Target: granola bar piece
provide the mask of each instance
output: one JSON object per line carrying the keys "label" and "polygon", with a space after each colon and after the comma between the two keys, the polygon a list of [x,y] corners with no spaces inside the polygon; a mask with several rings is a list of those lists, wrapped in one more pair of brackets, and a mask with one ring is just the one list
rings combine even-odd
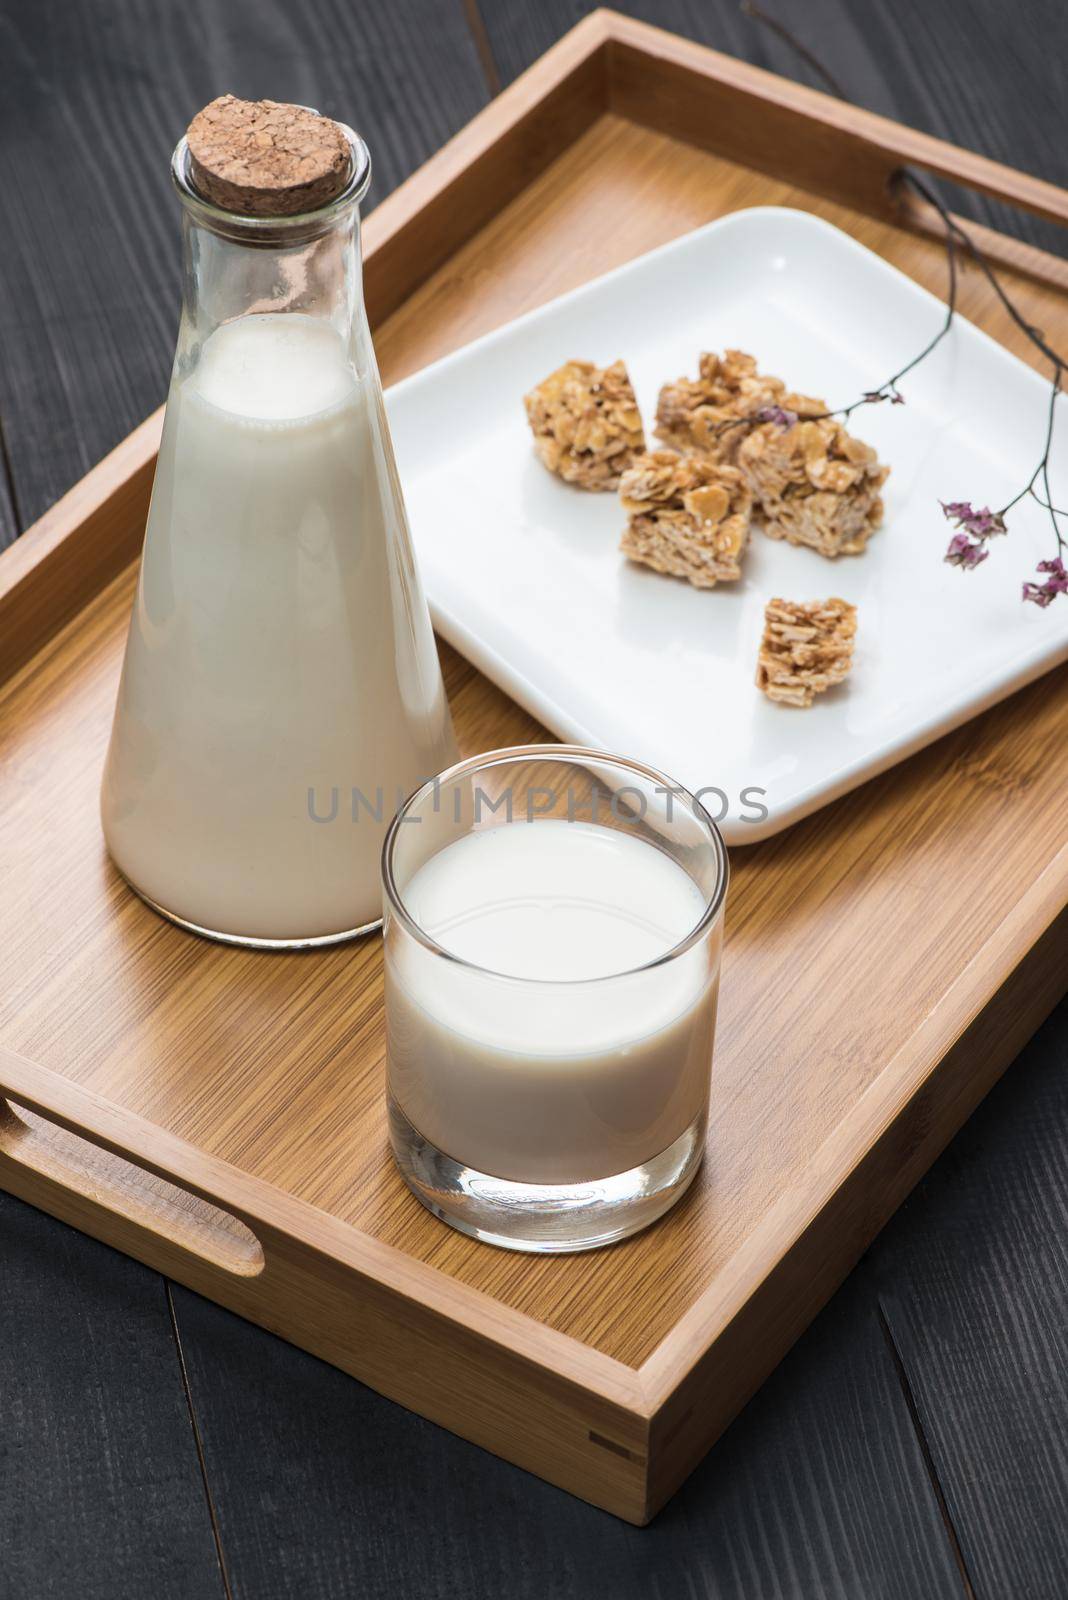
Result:
{"label": "granola bar piece", "polygon": [[565,363],[523,398],[537,453],[545,467],[566,481],[586,490],[600,491],[617,489],[621,474],[645,447],[643,424],[625,364],[621,359],[602,369],[590,362],[574,360]]}
{"label": "granola bar piece", "polygon": [[765,607],[765,628],[758,659],[756,683],[769,699],[786,705],[809,707],[815,695],[844,680],[850,670],[857,623],[856,607],[841,598],[833,597],[821,601],[799,602],[774,597]]}
{"label": "granola bar piece", "polygon": [[740,559],[748,538],[752,500],[741,474],[735,469],[667,451],[658,451],[640,456],[623,475],[620,487],[622,504],[630,519],[621,540],[621,551],[632,560],[669,575],[685,578],[696,587],[705,588],[741,578]]}
{"label": "granola bar piece", "polygon": [[699,376],[695,381],[684,377],[661,387],[656,418],[656,436],[666,444],[684,453],[694,453],[712,461],[734,463],[748,429],[744,424],[765,408],[780,407],[804,416],[827,409],[823,401],[787,393],[785,383],[775,376],[759,373],[755,358],[743,351],[727,349],[722,356],[705,352],[699,358]]}
{"label": "granola bar piece", "polygon": [[799,420],[785,429],[775,422],[764,423],[749,431],[739,448],[738,464],[762,512],[764,531],[773,538],[811,547],[830,558],[861,553],[884,517],[880,491],[890,469],[880,464],[874,449],[852,435],[834,418]]}

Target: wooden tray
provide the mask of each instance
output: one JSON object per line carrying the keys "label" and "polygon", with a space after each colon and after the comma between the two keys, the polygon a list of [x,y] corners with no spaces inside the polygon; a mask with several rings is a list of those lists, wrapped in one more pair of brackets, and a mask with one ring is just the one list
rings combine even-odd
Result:
{"label": "wooden tray", "polygon": [[[422,1414],[635,1523],[648,1520],[766,1375],[1060,995],[1068,956],[1068,754],[1057,678],[1047,678],[786,834],[734,854],[708,1162],[690,1198],[653,1231],[597,1255],[538,1260],[486,1248],[439,1225],[405,1192],[386,1152],[379,942],[308,955],[256,955],[199,941],[160,921],[125,889],[106,861],[97,820],[97,794],[159,430],[158,415],[142,426],[0,559],[0,951],[0,1180],[6,1188],[319,1355]],[[619,262],[731,209],[765,202],[801,206],[829,218],[937,292],[945,262],[923,214],[898,209],[892,175],[905,159],[1065,222],[1068,196],[1047,185],[603,11],[589,17],[375,213],[366,227],[368,296],[387,382]],[[542,731],[456,655],[444,652],[448,684],[465,752],[538,738]],[[1062,312],[1063,263],[985,232],[1028,319],[1052,330]],[[1030,354],[975,272],[965,274],[961,309],[1026,358]]]}

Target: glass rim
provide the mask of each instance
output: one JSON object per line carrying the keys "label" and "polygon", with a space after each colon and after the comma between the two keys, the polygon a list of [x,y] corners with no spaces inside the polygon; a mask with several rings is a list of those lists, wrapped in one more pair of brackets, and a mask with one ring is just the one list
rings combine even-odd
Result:
{"label": "glass rim", "polygon": [[183,135],[176,146],[171,159],[171,177],[183,206],[200,223],[231,240],[277,244],[304,242],[328,230],[331,225],[360,202],[367,190],[371,176],[371,156],[363,139],[345,123],[335,122],[348,142],[351,160],[349,177],[343,189],[329,201],[311,210],[280,216],[254,216],[228,210],[207,198],[197,187],[193,179],[187,138]]}
{"label": "glass rim", "polygon": [[[518,984],[554,987],[605,984],[667,965],[696,945],[711,927],[722,909],[729,882],[729,858],[719,827],[701,801],[685,787],[674,782],[660,770],[638,760],[586,746],[553,743],[504,747],[461,760],[418,786],[393,816],[384,840],[381,859],[381,874],[388,907],[409,934],[428,951],[458,966],[494,979]],[[409,912],[393,872],[393,850],[405,817],[427,795],[445,783],[468,774],[513,762],[574,761],[579,758],[609,764],[649,780],[688,804],[698,822],[704,824],[717,864],[716,884],[695,927],[663,953],[638,966],[589,978],[537,978],[502,972],[462,957],[439,943]]]}

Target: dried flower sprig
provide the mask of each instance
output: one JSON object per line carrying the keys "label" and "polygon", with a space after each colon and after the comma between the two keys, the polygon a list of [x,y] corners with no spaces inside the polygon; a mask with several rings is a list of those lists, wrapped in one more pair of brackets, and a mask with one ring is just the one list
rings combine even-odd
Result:
{"label": "dried flower sprig", "polygon": [[[1020,330],[1050,364],[1052,370],[1049,401],[1042,455],[1026,484],[997,513],[985,508],[977,514],[968,502],[942,502],[943,513],[956,526],[943,559],[970,571],[986,559],[988,538],[1007,532],[1007,514],[1028,496],[1048,512],[1056,548],[1055,555],[1038,563],[1036,572],[1045,575],[1045,582],[1024,581],[1021,590],[1022,599],[1047,607],[1058,594],[1068,592],[1063,560],[1068,548],[1061,522],[1068,512],[1053,505],[1049,476],[1057,401],[1068,364],[1046,341],[1043,332],[1026,321],[1015,307],[977,246],[923,182],[907,171],[901,177],[938,211],[947,232],[947,241],[959,236]],[[1040,482],[1045,493],[1038,491]]]}
{"label": "dried flower sprig", "polygon": [[[949,282],[946,300],[947,314],[942,327],[931,343],[879,389],[867,392],[851,405],[819,415],[847,418],[860,406],[888,400],[894,404],[905,403],[897,382],[924,360],[949,332],[956,310],[958,249],[963,247],[984,276],[1013,322],[1051,366],[1051,387],[1043,454],[1026,485],[996,513],[985,507],[976,513],[969,501],[942,502],[944,515],[955,525],[943,559],[965,571],[974,570],[989,556],[988,539],[1008,531],[1007,514],[1028,496],[1048,513],[1057,553],[1037,563],[1036,571],[1045,581],[1022,583],[1022,599],[1047,608],[1058,594],[1068,593],[1068,540],[1061,528],[1068,511],[1053,504],[1049,475],[1056,407],[1068,361],[1047,343],[1043,332],[1029,323],[1016,307],[976,243],[925,182],[911,170],[903,168],[895,175],[899,182],[912,188],[938,215],[945,230]],[[832,94],[848,103],[849,97],[827,68],[786,26],[766,13],[752,0],[743,0],[742,12],[777,33],[821,76]],[[746,423],[778,420],[758,413]]]}
{"label": "dried flower sprig", "polygon": [[[1068,553],[1068,543],[1059,523],[1068,513],[1053,505],[1048,477],[1057,399],[1068,364],[1046,342],[1042,332],[1027,322],[1015,307],[976,244],[923,181],[905,168],[898,176],[936,210],[944,225],[948,276],[945,319],[933,338],[909,361],[876,389],[868,390],[848,404],[819,412],[805,411],[805,420],[839,419],[845,422],[862,407],[882,403],[905,404],[900,381],[927,359],[950,332],[957,312],[958,278],[958,252],[963,246],[982,271],[1015,323],[1053,368],[1043,454],[1026,485],[997,512],[986,506],[977,511],[968,501],[941,502],[944,515],[955,526],[944,555],[945,562],[970,572],[989,557],[988,539],[1008,532],[1007,514],[1026,497],[1031,497],[1048,511],[1056,544],[1056,555],[1038,564],[1037,571],[1045,576],[1044,583],[1024,582],[1021,597],[1045,607],[1060,593],[1068,592],[1064,579],[1064,558]],[[780,405],[768,405],[745,417],[725,421],[716,430],[717,436],[739,426],[750,429],[764,422],[785,432],[799,421],[799,412]],[[1045,490],[1044,497],[1037,488],[1040,482]]]}
{"label": "dried flower sprig", "polygon": [[[950,231],[946,239],[948,275],[945,318],[939,330],[927,344],[903,366],[877,388],[864,391],[856,400],[838,407],[815,411],[805,409],[803,416],[807,422],[836,418],[846,421],[860,408],[885,402],[895,405],[905,404],[905,396],[899,388],[900,381],[923,362],[949,334],[956,311],[957,291],[957,241]],[[750,429],[762,423],[773,423],[779,431],[786,431],[800,420],[798,411],[778,405],[767,405],[748,415],[720,423],[714,431],[717,437],[738,427]]]}

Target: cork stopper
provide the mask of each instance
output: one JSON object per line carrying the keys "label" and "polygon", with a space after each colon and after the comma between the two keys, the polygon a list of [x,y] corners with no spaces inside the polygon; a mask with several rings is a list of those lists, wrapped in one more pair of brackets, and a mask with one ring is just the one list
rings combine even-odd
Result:
{"label": "cork stopper", "polygon": [[247,101],[226,94],[214,100],[194,117],[186,133],[192,176],[198,190],[219,208],[252,217],[288,216],[311,211],[329,202],[344,189],[351,173],[350,145],[338,124],[304,107],[267,100]]}

